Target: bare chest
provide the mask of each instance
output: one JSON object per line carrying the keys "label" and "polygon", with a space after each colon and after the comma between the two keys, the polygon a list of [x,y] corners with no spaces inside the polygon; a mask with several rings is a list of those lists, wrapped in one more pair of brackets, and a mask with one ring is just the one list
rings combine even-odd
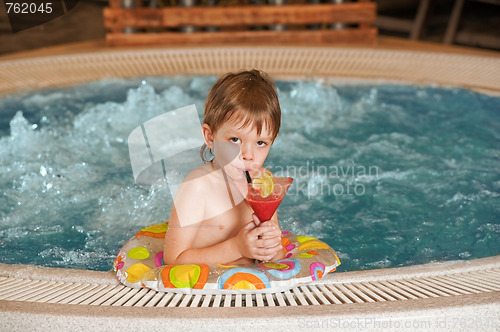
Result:
{"label": "bare chest", "polygon": [[195,247],[205,247],[222,242],[238,234],[239,231],[252,220],[252,211],[246,202],[242,200],[234,207],[230,202],[229,205],[225,205],[226,209],[217,209],[217,211],[212,211],[211,216],[203,221],[200,227],[194,243]]}

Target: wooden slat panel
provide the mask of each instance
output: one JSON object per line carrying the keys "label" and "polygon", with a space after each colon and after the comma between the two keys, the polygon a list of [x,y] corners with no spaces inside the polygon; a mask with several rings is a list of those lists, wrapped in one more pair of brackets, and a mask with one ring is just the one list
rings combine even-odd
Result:
{"label": "wooden slat panel", "polygon": [[252,294],[245,294],[245,306],[248,307],[252,307],[253,305],[253,303]]}
{"label": "wooden slat panel", "polygon": [[[0,300],[4,300],[5,299],[13,293],[16,294],[20,291],[18,290],[24,290],[26,286],[29,286],[32,282],[31,280],[23,279],[7,279],[8,282],[0,286]],[[31,286],[34,287],[36,286]]]}
{"label": "wooden slat panel", "polygon": [[374,3],[367,2],[363,3],[329,4],[306,5],[262,6],[201,7],[170,7],[158,9],[152,8],[137,8],[133,9],[111,8],[104,8],[104,23],[106,27],[112,29],[129,27],[146,28],[193,26],[215,26],[256,25],[285,24],[340,23],[373,23],[376,18],[376,7]]}
{"label": "wooden slat panel", "polygon": [[230,44],[247,43],[302,44],[374,44],[376,40],[377,31],[374,27],[369,29],[322,30],[280,31],[250,31],[218,32],[176,33],[148,33],[126,34],[108,34],[106,38],[108,45],[115,46],[152,45],[152,44],[173,45],[195,44],[199,45],[206,44]]}
{"label": "wooden slat panel", "polygon": [[72,290],[71,291],[64,294],[61,294],[61,296],[55,298],[48,301],[48,303],[55,303],[66,304],[79,297],[85,294],[91,293],[98,285],[92,284],[83,284],[78,287],[76,287]]}
{"label": "wooden slat panel", "polygon": [[[284,298],[284,293],[276,293],[274,294],[276,299],[278,303],[278,306],[287,306],[287,305]],[[268,302],[269,304],[269,301]]]}
{"label": "wooden slat panel", "polygon": [[[372,22],[361,22],[360,24],[360,28],[365,29],[370,28]],[[361,3],[365,4],[370,2],[372,0],[358,0],[359,3]],[[374,11],[376,12],[376,5],[377,4],[373,3],[374,7]]]}
{"label": "wooden slat panel", "polygon": [[210,305],[210,301],[212,297],[211,295],[206,295],[204,298],[203,303],[202,301],[201,307],[209,307]]}
{"label": "wooden slat panel", "polygon": [[[122,306],[129,300],[142,290],[139,289],[132,289],[125,293],[119,298],[115,301],[111,303],[110,304],[110,305],[115,306]],[[103,304],[106,305],[106,303]]]}
{"label": "wooden slat panel", "polygon": [[377,302],[369,296],[364,292],[360,290],[355,286],[358,286],[357,283],[353,283],[355,284],[345,284],[346,289],[347,289],[354,294],[360,299],[364,302]]}
{"label": "wooden slat panel", "polygon": [[272,307],[276,306],[273,295],[269,293],[266,293],[265,296],[267,301],[267,305],[271,307]]}
{"label": "wooden slat panel", "polygon": [[224,302],[223,306],[226,307],[231,307],[232,297],[232,295],[230,294],[226,294],[224,297]]}
{"label": "wooden slat panel", "polygon": [[115,8],[120,8],[121,4],[121,0],[109,0],[109,3],[110,7]]}
{"label": "wooden slat panel", "polygon": [[69,290],[75,286],[71,283],[66,283],[62,282],[57,284],[59,285],[58,286],[46,292],[42,293],[35,297],[26,300],[26,301],[31,302],[47,302],[56,297],[60,296],[60,295],[65,293]]}
{"label": "wooden slat panel", "polygon": [[199,305],[201,301],[202,297],[203,296],[198,294],[196,295],[195,296],[191,302],[189,306],[192,307],[197,307],[201,306]]}
{"label": "wooden slat panel", "polygon": [[264,295],[262,294],[255,294],[256,302],[256,306],[259,307],[263,307],[265,306],[263,298]]}
{"label": "wooden slat panel", "polygon": [[163,299],[164,295],[164,293],[157,292],[150,300],[146,302],[145,307],[153,307],[157,306],[159,302]]}
{"label": "wooden slat panel", "polygon": [[50,290],[52,286],[57,283],[54,281],[34,281],[31,283],[37,286],[35,287],[30,287],[18,292],[14,295],[6,299],[10,300],[23,301],[24,301],[41,293],[46,291],[48,289]]}
{"label": "wooden slat panel", "polygon": [[213,296],[213,302],[212,307],[220,307],[220,304],[222,299],[222,295],[220,294],[219,294],[214,295],[216,296],[210,295]]}
{"label": "wooden slat panel", "polygon": [[193,297],[192,295],[186,295],[178,306],[181,307],[188,307],[190,302]]}
{"label": "wooden slat panel", "polygon": [[130,301],[125,304],[125,306],[146,306],[147,303],[157,294],[155,291],[151,290],[149,290],[137,301]]}
{"label": "wooden slat panel", "polygon": [[397,286],[392,284],[387,281],[378,281],[378,285],[384,287],[385,287],[386,291],[390,291],[394,293],[392,294],[396,296],[400,299],[416,299],[420,298],[416,296]]}
{"label": "wooden slat panel", "polygon": [[128,300],[128,296],[126,296],[132,292],[134,292],[135,295],[135,292],[138,290],[128,287],[123,287],[122,289],[111,297],[101,303],[98,304],[101,305],[106,306],[110,306],[114,303],[120,300],[121,298],[126,297],[127,297]]}
{"label": "wooden slat panel", "polygon": [[243,301],[242,300],[242,294],[236,294],[235,298],[235,302],[234,307],[240,307],[244,306],[242,304]]}
{"label": "wooden slat panel", "polygon": [[284,295],[288,301],[290,306],[296,306],[298,305],[293,295],[290,291],[291,290],[286,290],[288,291],[283,292]]}
{"label": "wooden slat panel", "polygon": [[94,300],[97,295],[95,294],[102,294],[103,291],[109,290],[109,289],[114,286],[106,285],[94,285],[89,289],[84,290],[86,291],[80,292],[78,293],[76,297],[72,298],[67,301],[62,302],[60,303],[75,304],[88,304]]}
{"label": "wooden slat panel", "polygon": [[[109,6],[114,9],[121,9],[121,0],[109,0]],[[121,28],[116,26],[117,27],[112,27],[110,28],[112,33],[119,33],[122,31]],[[104,13],[106,10],[107,9],[104,9]]]}
{"label": "wooden slat panel", "polygon": [[331,290],[327,289],[324,285],[318,285],[318,289],[321,291],[321,295],[322,294],[329,299],[330,303],[338,304],[342,304],[342,301],[341,301],[333,294]]}
{"label": "wooden slat panel", "polygon": [[80,302],[80,304],[85,304],[96,305],[94,306],[100,305],[107,300],[125,288],[126,287],[121,285],[117,286],[113,285],[109,285],[104,288],[99,290],[99,292],[95,293],[84,301]]}
{"label": "wooden slat panel", "polygon": [[174,293],[158,293],[160,294],[164,295],[163,296],[159,302],[154,306],[158,307],[166,307],[167,305],[174,295]]}
{"label": "wooden slat panel", "polygon": [[185,294],[177,293],[176,293],[171,301],[169,302],[167,306],[170,307],[178,307],[179,303],[181,303],[182,299],[184,295]]}
{"label": "wooden slat panel", "polygon": [[372,288],[370,284],[368,283],[355,283],[354,286],[360,290],[363,294],[365,294],[371,298],[375,300],[375,302],[381,302],[386,301],[385,298],[382,297],[378,295],[376,291],[372,291]]}
{"label": "wooden slat panel", "polygon": [[375,282],[376,283],[364,283],[363,285],[375,293],[379,295],[386,301],[394,301],[398,299],[402,299],[405,300],[406,298],[401,296],[401,295],[394,292],[382,285]]}
{"label": "wooden slat panel", "polygon": [[[405,279],[400,279],[402,280],[392,280],[387,282],[395,286],[398,290],[399,293],[403,290],[411,294],[412,294],[418,298],[429,298],[429,296],[424,293],[429,293],[424,290],[425,291],[419,291],[418,287],[415,287],[408,283],[409,282]],[[430,297],[435,297],[435,294],[431,293],[428,294],[432,295]]]}
{"label": "wooden slat panel", "polygon": [[306,286],[299,286],[300,293],[304,294],[305,297],[310,304],[314,305],[318,305],[320,304],[316,298],[309,290]]}

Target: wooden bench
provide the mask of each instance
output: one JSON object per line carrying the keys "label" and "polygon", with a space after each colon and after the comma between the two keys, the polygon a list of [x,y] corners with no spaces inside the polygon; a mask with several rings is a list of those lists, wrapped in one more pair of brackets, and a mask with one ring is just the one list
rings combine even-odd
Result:
{"label": "wooden bench", "polygon": [[[333,4],[308,4],[300,3],[274,6],[268,5],[254,5],[214,6],[210,7],[204,6],[182,7],[174,6],[159,8],[148,8],[138,5],[134,8],[121,8],[121,0],[110,0],[110,7],[104,9],[104,23],[109,32],[106,36],[108,46],[155,45],[175,45],[244,44],[267,44],[280,45],[295,44],[305,45],[365,44],[372,45],[376,42],[377,30],[374,26],[376,18],[376,4],[367,0],[360,0],[356,2]],[[332,28],[336,23],[343,23],[342,28]],[[185,27],[189,27],[195,32],[185,32]],[[136,32],[124,33],[132,29]],[[273,28],[277,26],[281,29]]]}

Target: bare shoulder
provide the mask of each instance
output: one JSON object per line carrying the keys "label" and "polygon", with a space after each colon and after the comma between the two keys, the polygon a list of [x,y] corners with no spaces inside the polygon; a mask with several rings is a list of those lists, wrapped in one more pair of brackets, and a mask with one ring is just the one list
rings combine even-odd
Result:
{"label": "bare shoulder", "polygon": [[188,174],[183,181],[183,185],[185,184],[191,187],[199,187],[203,188],[210,185],[211,175],[211,169],[209,164],[205,164],[195,169]]}
{"label": "bare shoulder", "polygon": [[205,219],[205,209],[209,191],[211,187],[210,173],[206,171],[205,165],[190,172],[182,182],[177,191],[174,201],[173,210],[175,211],[178,224],[183,226],[192,225],[197,225]]}
{"label": "bare shoulder", "polygon": [[201,166],[200,166],[193,170],[186,176],[185,180],[192,180],[194,179],[203,177],[212,173],[210,164],[205,164]]}

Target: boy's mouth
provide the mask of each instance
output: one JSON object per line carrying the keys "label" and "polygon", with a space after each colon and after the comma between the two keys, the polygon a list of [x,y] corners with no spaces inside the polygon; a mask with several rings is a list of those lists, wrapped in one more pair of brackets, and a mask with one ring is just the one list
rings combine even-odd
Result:
{"label": "boy's mouth", "polygon": [[240,177],[246,180],[246,172],[252,173],[250,169],[242,168],[237,168],[237,171],[238,169],[240,175],[242,176]]}

